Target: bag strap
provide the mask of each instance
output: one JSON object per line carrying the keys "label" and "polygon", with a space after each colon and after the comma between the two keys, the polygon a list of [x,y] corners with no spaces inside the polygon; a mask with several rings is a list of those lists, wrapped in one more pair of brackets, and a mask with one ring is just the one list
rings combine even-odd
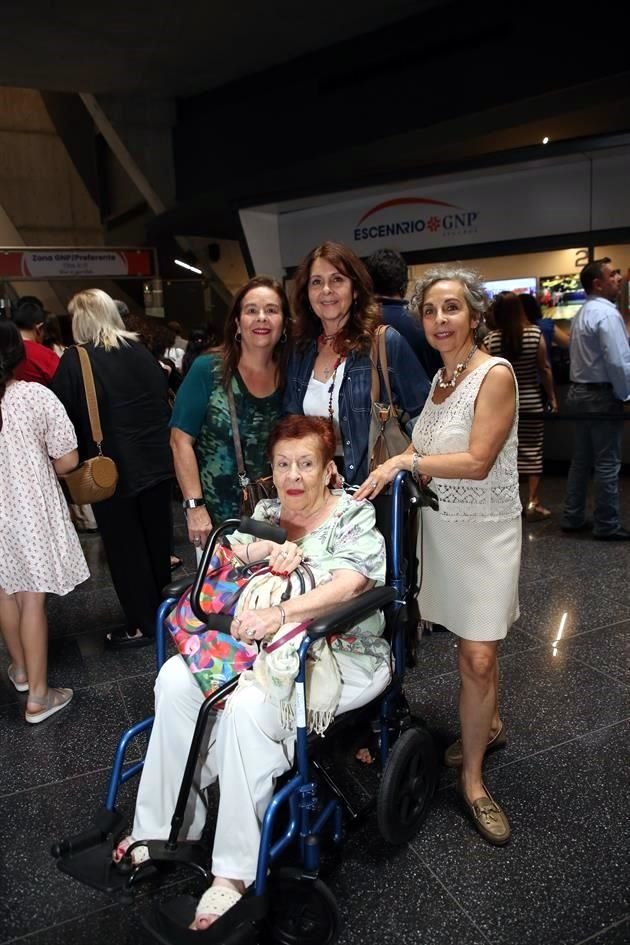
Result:
{"label": "bag strap", "polygon": [[370,357],[371,367],[371,404],[377,403],[380,399],[380,380],[377,367],[379,358],[378,345],[378,340],[381,329],[381,326],[378,326],[372,341]]}
{"label": "bag strap", "polygon": [[371,393],[371,399],[372,403],[378,403],[381,399],[381,389],[380,376],[382,375],[387,396],[390,407],[393,407],[393,400],[389,377],[389,373],[386,346],[386,334],[387,326],[383,325],[379,325],[376,330],[372,343],[371,358],[372,380]]}
{"label": "bag strap", "polygon": [[378,359],[382,374],[389,403],[390,407],[393,407],[393,400],[390,382],[386,343],[386,326],[380,326],[382,330],[378,333]]}
{"label": "bag strap", "polygon": [[230,378],[230,382],[227,391],[227,397],[229,408],[233,440],[237,464],[237,467],[240,485],[244,487],[250,482],[245,467],[236,411],[236,407]]}
{"label": "bag strap", "polygon": [[265,652],[270,653],[289,641],[296,636],[306,630],[312,621],[312,617],[298,624],[280,638],[264,646]]}
{"label": "bag strap", "polygon": [[96,392],[91,362],[88,353],[84,347],[76,345],[76,349],[78,354],[85,392],[92,437],[97,447],[99,455],[103,455],[101,446],[103,438]]}

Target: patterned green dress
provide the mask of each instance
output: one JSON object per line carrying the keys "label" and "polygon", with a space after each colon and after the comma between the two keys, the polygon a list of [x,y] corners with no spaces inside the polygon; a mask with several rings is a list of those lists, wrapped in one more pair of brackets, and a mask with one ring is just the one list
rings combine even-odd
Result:
{"label": "patterned green dress", "polygon": [[[321,579],[334,570],[353,570],[380,586],[384,585],[386,574],[385,540],[376,528],[374,507],[367,501],[357,502],[340,490],[335,490],[338,501],[328,518],[316,529],[296,541],[303,552],[304,559],[313,565]],[[342,653],[349,656],[369,673],[374,673],[384,663],[390,660],[389,642],[382,638],[385,622],[381,612],[377,612],[341,636],[331,639],[332,653]],[[271,499],[258,502],[253,518],[276,525],[280,522],[281,507],[278,499]],[[230,543],[246,544],[256,539],[244,533],[235,532],[230,537]]]}
{"label": "patterned green dress", "polygon": [[[230,517],[238,516],[240,501],[237,466],[233,442],[228,403],[221,376],[223,362],[220,354],[213,353],[199,357],[195,360],[178,391],[169,426],[182,430],[194,439],[204,499],[213,523],[218,523]],[[266,458],[266,446],[269,435],[281,415],[282,396],[278,390],[268,397],[259,398],[252,395],[237,372],[232,379],[232,384],[246,471],[251,479],[270,474],[269,464]]]}

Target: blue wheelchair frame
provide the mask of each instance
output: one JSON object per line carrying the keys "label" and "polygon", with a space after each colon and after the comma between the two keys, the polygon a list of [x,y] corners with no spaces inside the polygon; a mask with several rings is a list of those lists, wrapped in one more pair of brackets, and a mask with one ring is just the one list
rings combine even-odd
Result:
{"label": "blue wheelchair frame", "polygon": [[[297,841],[304,872],[315,878],[320,868],[322,834],[325,828],[332,828],[332,842],[339,846],[343,838],[344,797],[328,776],[323,777],[333,795],[321,808],[319,798],[319,784],[313,779],[306,719],[305,683],[307,654],[313,641],[334,633],[342,633],[377,610],[387,608],[388,626],[392,628],[393,675],[387,689],[369,704],[339,717],[373,717],[376,704],[380,701],[380,762],[384,769],[390,752],[393,722],[399,722],[406,653],[405,637],[398,625],[406,604],[407,588],[402,566],[404,508],[403,484],[410,485],[411,479],[401,471],[394,480],[391,496],[391,533],[387,544],[387,572],[391,579],[387,586],[371,590],[339,608],[333,616],[313,620],[299,649],[300,668],[296,681],[296,727],[295,772],[274,795],[263,818],[256,880],[243,900],[243,919],[249,922],[264,915],[270,868],[293,842]],[[122,819],[115,807],[119,787],[142,770],[143,760],[124,767],[125,752],[132,738],[150,730],[154,720],[152,716],[124,731],[117,746],[104,807],[92,829],[55,845],[52,850],[60,869],[97,888],[113,892],[132,885],[147,864],[141,864],[122,876],[111,863],[111,836],[122,828]],[[167,841],[142,840],[149,847],[149,863],[185,862],[207,877],[207,871],[198,858],[199,845],[176,839],[182,824],[203,733],[210,711],[235,688],[238,680],[233,679],[205,700],[200,710]],[[166,618],[191,580],[187,575],[164,590],[169,594],[159,608],[156,618],[156,657],[158,672],[166,658]],[[161,941],[177,942],[177,931],[166,915],[159,915],[155,927],[150,919],[147,924]],[[215,529],[207,546],[202,565],[207,560],[219,534],[238,526],[238,521],[229,521]],[[276,840],[278,815],[288,808],[288,824]],[[201,586],[204,570],[200,565],[194,586]],[[240,901],[231,911],[233,929],[240,906]],[[221,920],[211,927],[219,932]],[[103,852],[107,857],[107,869],[103,864]],[[251,911],[253,899],[260,904]]]}

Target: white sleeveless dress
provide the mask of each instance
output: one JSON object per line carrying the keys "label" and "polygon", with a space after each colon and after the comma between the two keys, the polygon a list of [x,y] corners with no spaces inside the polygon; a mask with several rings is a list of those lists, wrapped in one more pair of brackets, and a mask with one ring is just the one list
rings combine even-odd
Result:
{"label": "white sleeveless dress", "polygon": [[[506,441],[486,479],[480,481],[432,478],[431,487],[439,497],[439,512],[423,508],[417,547],[420,587],[418,600],[421,618],[445,626],[459,637],[475,641],[492,641],[504,638],[509,627],[519,616],[518,593],[522,530],[517,461],[518,388],[514,422]],[[415,449],[424,456],[461,452],[468,450],[477,394],[489,370],[497,364],[511,365],[503,358],[491,358],[472,371],[443,403],[435,404],[432,400],[438,377],[434,378],[430,394],[413,430],[412,441]]]}

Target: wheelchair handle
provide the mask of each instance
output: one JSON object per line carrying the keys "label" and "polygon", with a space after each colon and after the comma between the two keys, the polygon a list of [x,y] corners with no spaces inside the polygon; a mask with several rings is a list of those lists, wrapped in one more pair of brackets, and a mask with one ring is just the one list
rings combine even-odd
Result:
{"label": "wheelchair handle", "polygon": [[280,527],[256,520],[246,516],[243,516],[240,521],[239,530],[260,540],[269,540],[282,545],[287,539],[287,531]]}
{"label": "wheelchair handle", "polygon": [[202,611],[203,615],[204,625],[199,631],[189,631],[190,636],[194,636],[197,633],[202,633],[208,630],[214,630],[230,635],[230,629],[233,618],[230,614],[218,614],[206,613]]}

